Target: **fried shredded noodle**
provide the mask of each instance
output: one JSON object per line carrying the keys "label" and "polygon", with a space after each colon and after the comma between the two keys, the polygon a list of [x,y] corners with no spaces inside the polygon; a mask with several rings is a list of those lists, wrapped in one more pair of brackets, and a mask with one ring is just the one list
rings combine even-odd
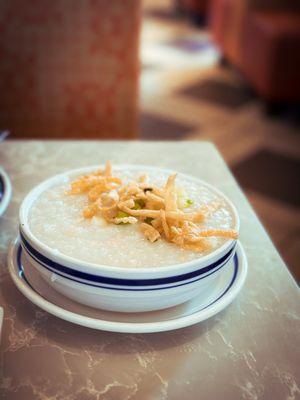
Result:
{"label": "fried shredded noodle", "polygon": [[233,239],[237,239],[238,235],[236,231],[231,229],[204,229],[199,224],[203,223],[206,217],[213,215],[221,205],[217,200],[194,211],[184,211],[183,209],[192,205],[193,201],[187,198],[182,198],[183,191],[175,186],[176,174],[170,175],[164,187],[160,188],[148,182],[148,176],[144,174],[138,177],[136,181],[125,183],[119,178],[113,176],[111,164],[109,160],[103,169],[80,177],[71,183],[70,191],[66,192],[70,195],[83,194],[87,196],[88,204],[83,210],[83,216],[88,219],[98,215],[104,218],[108,223],[119,224],[135,224],[140,223],[140,231],[150,242],[154,242],[162,238],[167,241],[186,249],[203,252],[211,249],[210,237],[219,237]]}

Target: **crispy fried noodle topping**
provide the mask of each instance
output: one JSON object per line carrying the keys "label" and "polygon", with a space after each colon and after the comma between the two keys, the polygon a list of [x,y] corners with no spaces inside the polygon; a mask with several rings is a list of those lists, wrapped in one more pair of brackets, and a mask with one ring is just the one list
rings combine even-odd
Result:
{"label": "crispy fried noodle topping", "polygon": [[150,242],[154,242],[162,238],[183,248],[195,251],[205,251],[210,249],[211,245],[207,238],[212,237],[219,237],[237,239],[237,232],[233,230],[215,229],[202,229],[199,223],[203,223],[207,215],[213,214],[219,207],[220,203],[215,201],[208,205],[204,205],[194,212],[183,211],[192,205],[193,201],[189,199],[183,199],[182,190],[175,186],[176,174],[170,175],[164,187],[160,188],[148,182],[147,175],[142,175],[135,181],[123,183],[121,179],[113,176],[111,164],[108,160],[104,169],[80,177],[71,183],[71,188],[67,193],[71,195],[86,194],[88,200],[88,204],[83,211],[84,218],[91,218],[96,215],[102,216],[108,223],[119,224],[135,224],[139,223],[140,231]]}

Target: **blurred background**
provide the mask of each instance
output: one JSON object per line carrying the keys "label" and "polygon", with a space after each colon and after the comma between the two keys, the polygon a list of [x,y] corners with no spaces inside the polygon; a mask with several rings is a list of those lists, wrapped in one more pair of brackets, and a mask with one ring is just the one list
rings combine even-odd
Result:
{"label": "blurred background", "polygon": [[300,281],[300,85],[300,1],[294,0],[143,0],[0,0],[0,130],[10,130],[10,139],[128,139],[151,140],[210,140],[217,146],[258,214],[296,279]]}

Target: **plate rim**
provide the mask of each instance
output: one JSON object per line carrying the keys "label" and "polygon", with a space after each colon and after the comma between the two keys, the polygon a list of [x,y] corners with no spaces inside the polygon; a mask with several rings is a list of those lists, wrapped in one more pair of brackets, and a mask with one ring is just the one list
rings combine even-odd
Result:
{"label": "plate rim", "polygon": [[0,217],[4,214],[8,206],[11,199],[12,191],[12,187],[10,179],[8,175],[2,166],[0,166],[0,180],[2,177],[2,180],[4,184],[4,189],[3,196],[0,202]]}
{"label": "plate rim", "polygon": [[19,235],[10,243],[7,259],[8,267],[10,275],[14,283],[24,296],[34,304],[49,313],[57,317],[79,325],[99,330],[123,333],[151,333],[175,330],[196,324],[209,318],[217,314],[229,305],[239,293],[245,282],[248,269],[248,264],[245,252],[241,243],[238,240],[236,253],[238,258],[239,264],[238,270],[235,278],[230,288],[222,297],[206,308],[185,316],[164,321],[144,322],[125,322],[109,321],[90,317],[70,311],[52,303],[43,297],[27,284],[25,280],[20,278],[19,274],[15,268],[15,264],[19,242]]}

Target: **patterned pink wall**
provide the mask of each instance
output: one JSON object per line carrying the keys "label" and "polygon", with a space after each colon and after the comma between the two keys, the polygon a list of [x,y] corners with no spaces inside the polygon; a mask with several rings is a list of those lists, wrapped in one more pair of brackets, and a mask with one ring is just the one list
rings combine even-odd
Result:
{"label": "patterned pink wall", "polygon": [[1,0],[0,5],[0,129],[9,129],[15,137],[89,137],[120,138],[136,136],[137,104],[137,91],[139,67],[138,56],[139,26],[139,0]]}

